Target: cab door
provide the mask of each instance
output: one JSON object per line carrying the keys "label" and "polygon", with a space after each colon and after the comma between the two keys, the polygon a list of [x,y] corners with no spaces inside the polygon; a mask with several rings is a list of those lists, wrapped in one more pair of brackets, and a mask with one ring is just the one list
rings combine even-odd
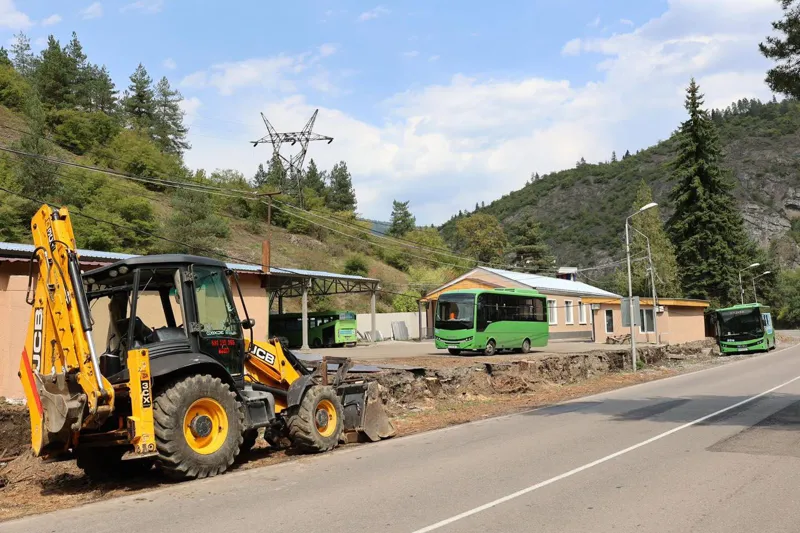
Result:
{"label": "cab door", "polygon": [[196,312],[196,322],[193,329],[197,333],[200,352],[210,356],[218,361],[235,377],[243,375],[244,353],[244,343],[241,324],[224,271],[222,268],[195,265],[192,269]]}

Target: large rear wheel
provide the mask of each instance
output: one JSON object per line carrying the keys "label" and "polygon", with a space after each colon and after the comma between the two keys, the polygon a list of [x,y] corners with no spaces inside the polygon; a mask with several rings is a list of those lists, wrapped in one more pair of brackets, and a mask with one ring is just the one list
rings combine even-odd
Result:
{"label": "large rear wheel", "polygon": [[316,385],[306,390],[300,405],[293,408],[288,418],[289,436],[293,445],[304,452],[315,453],[329,451],[337,446],[343,431],[343,409],[340,401],[332,387]]}
{"label": "large rear wheel", "polygon": [[156,399],[154,409],[155,431],[159,465],[166,474],[175,479],[205,478],[223,473],[234,461],[243,443],[243,413],[239,406],[234,392],[218,378],[207,375],[194,375],[175,382],[160,393]]}
{"label": "large rear wheel", "polygon": [[525,354],[529,353],[531,348],[531,344],[530,340],[526,338],[523,342],[521,348],[521,353]]}
{"label": "large rear wheel", "polygon": [[496,354],[496,344],[494,340],[489,340],[486,345],[484,349],[484,355],[488,356],[492,356]]}

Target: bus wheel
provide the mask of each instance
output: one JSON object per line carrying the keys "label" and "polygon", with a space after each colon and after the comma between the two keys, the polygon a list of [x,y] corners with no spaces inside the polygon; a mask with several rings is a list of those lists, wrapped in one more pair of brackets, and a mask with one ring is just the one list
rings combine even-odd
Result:
{"label": "bus wheel", "polygon": [[448,351],[451,355],[460,355],[462,351],[463,350],[453,348],[449,348]]}
{"label": "bus wheel", "polygon": [[484,355],[491,356],[495,355],[496,351],[496,344],[494,340],[489,340],[484,350]]}
{"label": "bus wheel", "polygon": [[521,351],[524,355],[525,354],[529,353],[531,348],[531,344],[529,339],[525,339],[522,344]]}
{"label": "bus wheel", "polygon": [[320,338],[314,338],[312,342],[312,347],[317,348],[321,348],[322,346],[322,342]]}

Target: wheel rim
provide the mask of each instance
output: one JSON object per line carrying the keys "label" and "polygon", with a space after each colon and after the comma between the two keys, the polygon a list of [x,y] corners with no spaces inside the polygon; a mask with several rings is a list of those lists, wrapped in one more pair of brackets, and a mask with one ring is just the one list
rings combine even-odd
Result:
{"label": "wheel rim", "polygon": [[338,416],[335,407],[331,401],[326,399],[324,399],[319,402],[315,411],[315,426],[320,435],[324,437],[329,437],[333,435],[336,429],[338,422]]}
{"label": "wheel rim", "polygon": [[522,349],[526,352],[530,350],[530,342],[526,339],[523,343]]}
{"label": "wheel rim", "polygon": [[486,350],[488,353],[493,354],[495,350],[495,346],[493,342],[489,341],[491,342],[487,343]]}
{"label": "wheel rim", "polygon": [[221,404],[212,398],[201,398],[192,403],[185,415],[183,427],[185,439],[192,450],[202,455],[212,454],[222,447],[226,439],[229,427],[227,414]]}

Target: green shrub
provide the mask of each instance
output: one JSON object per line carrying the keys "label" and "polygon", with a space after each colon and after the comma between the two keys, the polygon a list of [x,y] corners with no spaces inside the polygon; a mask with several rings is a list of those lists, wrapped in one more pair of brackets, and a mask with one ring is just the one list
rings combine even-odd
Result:
{"label": "green shrub", "polygon": [[20,74],[15,71],[13,67],[5,65],[0,65],[0,104],[4,105],[12,109],[22,110],[26,99],[30,91],[30,86]]}
{"label": "green shrub", "polygon": [[362,276],[366,277],[368,274],[368,265],[366,259],[362,256],[358,255],[354,255],[347,260],[344,266],[344,274]]}
{"label": "green shrub", "polygon": [[392,302],[392,307],[395,312],[413,312],[418,311],[418,305],[417,301],[420,297],[419,293],[412,291],[407,291],[400,295],[396,295]]}
{"label": "green shrub", "polygon": [[53,132],[53,136],[57,143],[80,155],[85,153],[96,147],[107,145],[115,135],[119,132],[120,128],[114,119],[102,112],[84,112],[71,109],[63,109],[50,112],[47,117],[48,125]]}

